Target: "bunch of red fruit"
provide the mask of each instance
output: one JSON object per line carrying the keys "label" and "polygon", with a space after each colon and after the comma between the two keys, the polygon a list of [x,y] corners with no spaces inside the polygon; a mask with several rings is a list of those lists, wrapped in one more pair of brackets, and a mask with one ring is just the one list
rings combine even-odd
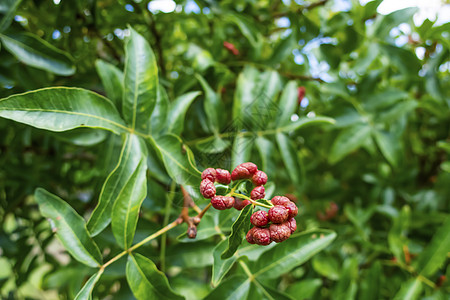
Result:
{"label": "bunch of red fruit", "polygon": [[256,211],[251,217],[251,223],[255,226],[249,230],[246,236],[247,241],[252,244],[264,245],[268,245],[273,241],[277,243],[281,242],[289,238],[292,233],[297,229],[296,221],[294,218],[298,213],[298,207],[286,197],[282,196],[276,196],[272,198],[271,202],[274,206],[267,212],[263,210]]}
{"label": "bunch of red fruit", "polygon": [[[211,205],[218,210],[228,209],[232,207],[240,210],[252,202],[246,199],[244,200],[230,196],[226,196],[216,195],[216,189],[214,182],[227,185],[232,181],[247,180],[251,180],[255,186],[250,194],[250,200],[264,199],[265,195],[265,190],[263,185],[267,183],[267,175],[262,171],[258,170],[256,165],[250,162],[246,162],[237,166],[230,174],[227,170],[208,168],[203,171],[202,176],[202,181],[200,185],[200,191],[203,196],[211,199]],[[253,213],[250,221],[255,227],[249,230],[246,236],[247,241],[252,244],[267,245],[273,241],[278,243],[287,239],[297,228],[296,222],[294,218],[298,213],[298,209],[294,202],[283,196],[274,196],[270,202],[273,206],[268,211],[260,210]],[[252,203],[258,205],[257,201]]]}
{"label": "bunch of red fruit", "polygon": [[201,176],[202,180],[200,187],[201,194],[206,198],[211,198],[211,203],[213,207],[219,210],[224,210],[233,207],[240,210],[250,203],[250,201],[232,197],[216,195],[216,189],[214,182],[227,185],[233,180],[234,181],[247,179],[251,179],[253,183],[256,187],[251,191],[250,198],[253,200],[261,199],[265,197],[265,190],[263,185],[267,183],[267,175],[262,171],[258,170],[256,165],[250,162],[246,162],[239,165],[233,170],[231,174],[227,170],[221,169],[208,168],[203,171]]}

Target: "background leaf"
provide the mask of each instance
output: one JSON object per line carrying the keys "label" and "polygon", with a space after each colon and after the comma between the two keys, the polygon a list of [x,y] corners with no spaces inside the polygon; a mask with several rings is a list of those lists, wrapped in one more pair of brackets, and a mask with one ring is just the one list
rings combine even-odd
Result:
{"label": "background leaf", "polygon": [[67,53],[58,49],[39,37],[29,33],[21,33],[19,34],[0,34],[0,39],[2,42],[4,47],[19,60],[24,64],[51,72],[59,75],[68,76],[75,73],[76,69],[72,59]]}
{"label": "background leaf", "polygon": [[123,94],[123,89],[124,77],[123,72],[113,65],[103,60],[98,59],[95,63],[96,69],[99,76],[105,89],[106,94],[109,99],[114,103],[117,108],[121,110],[121,106]]}

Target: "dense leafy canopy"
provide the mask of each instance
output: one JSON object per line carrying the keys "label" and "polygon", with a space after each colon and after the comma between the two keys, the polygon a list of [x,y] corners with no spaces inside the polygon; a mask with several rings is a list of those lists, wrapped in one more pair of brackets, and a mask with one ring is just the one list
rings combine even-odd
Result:
{"label": "dense leafy canopy", "polygon": [[[444,299],[450,292],[450,209],[450,23],[439,24],[427,19],[420,24],[413,23],[417,8],[408,8],[385,15],[376,13],[381,1],[349,1],[177,1],[172,12],[154,10],[154,1],[61,0],[57,1],[6,0],[0,4],[0,294],[3,299],[104,299],[152,298],[179,299]],[[241,211],[208,211],[199,224],[196,239],[186,238],[186,226],[170,222],[178,217],[187,192],[201,209],[208,204],[199,193],[200,171],[208,167],[230,169],[245,161],[252,161],[268,174],[271,184],[266,185],[266,198],[286,194],[299,205],[298,232],[287,241],[264,247],[241,242],[249,226],[250,206]]]}

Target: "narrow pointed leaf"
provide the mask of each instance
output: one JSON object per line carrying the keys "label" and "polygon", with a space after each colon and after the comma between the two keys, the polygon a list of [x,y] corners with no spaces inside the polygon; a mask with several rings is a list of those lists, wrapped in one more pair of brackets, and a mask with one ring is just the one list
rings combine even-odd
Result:
{"label": "narrow pointed leaf", "polygon": [[92,292],[96,283],[97,283],[100,278],[102,274],[102,272],[98,272],[93,275],[90,278],[85,284],[76,296],[74,300],[91,300],[92,298]]}
{"label": "narrow pointed leaf", "polygon": [[208,122],[211,128],[214,133],[218,133],[220,128],[220,121],[224,106],[219,96],[209,85],[204,78],[200,75],[196,74],[197,79],[203,87],[205,93],[204,106],[205,112],[208,119]]}
{"label": "narrow pointed leaf", "polygon": [[256,97],[255,87],[256,87],[259,75],[258,71],[255,67],[246,66],[242,72],[238,75],[236,90],[234,95],[233,108],[232,115],[235,122],[235,126],[238,129],[249,126],[251,123],[252,114],[251,113],[251,106]]}
{"label": "narrow pointed leaf", "polygon": [[296,112],[298,105],[298,94],[297,83],[294,81],[290,81],[285,87],[281,95],[279,105],[280,109],[280,113],[277,119],[277,126],[283,126],[291,123],[291,116]]}
{"label": "narrow pointed leaf", "polygon": [[185,298],[177,294],[172,290],[166,277],[162,272],[157,269],[155,264],[150,260],[139,254],[129,255],[126,270],[126,275],[129,286],[134,295],[138,300],[155,299],[183,299]]}
{"label": "narrow pointed leaf", "polygon": [[105,61],[98,59],[95,64],[97,72],[100,77],[102,83],[106,93],[107,97],[112,100],[116,107],[121,107],[123,92],[123,88],[124,76],[122,71],[112,64]]}
{"label": "narrow pointed leaf", "polygon": [[163,129],[168,115],[169,101],[168,96],[163,86],[159,85],[158,89],[157,100],[154,109],[150,118],[151,126],[151,133],[154,135],[158,135]]}
{"label": "narrow pointed leaf", "polygon": [[237,275],[231,277],[224,281],[207,295],[203,300],[215,300],[219,299],[224,300],[247,299],[248,294],[250,289],[251,282],[249,278],[241,275]]}
{"label": "narrow pointed leaf", "polygon": [[140,208],[144,199],[145,199],[147,193],[146,176],[147,165],[145,157],[139,163],[136,169],[122,188],[112,208],[111,221],[113,233],[117,242],[122,248],[127,249],[131,246],[134,236],[139,215]]}
{"label": "narrow pointed leaf", "polygon": [[213,286],[217,286],[228,272],[234,264],[238,258],[236,255],[232,255],[229,259],[221,259],[221,255],[225,250],[228,246],[228,240],[223,240],[215,247],[213,252],[214,262],[212,269],[212,276],[211,283]]}
{"label": "narrow pointed leaf", "polygon": [[420,299],[420,296],[422,292],[423,288],[422,282],[418,279],[413,278],[408,281],[402,284],[402,286],[398,293],[395,295],[394,300],[406,300],[404,299],[413,300]]}
{"label": "narrow pointed leaf", "polygon": [[41,69],[60,75],[66,76],[73,75],[76,69],[72,59],[67,53],[55,47],[46,41],[35,35],[30,33],[22,33],[18,34],[8,34],[10,35],[0,34],[0,39],[2,42],[4,47],[20,61],[27,65]]}
{"label": "narrow pointed leaf", "polygon": [[304,127],[312,125],[327,124],[335,124],[336,121],[334,119],[327,117],[312,117],[314,118],[304,117],[306,118],[301,118],[298,120],[289,124],[279,128],[281,131],[286,132],[294,131]]}
{"label": "narrow pointed leaf", "polygon": [[182,142],[177,136],[169,134],[154,138],[148,139],[155,149],[160,155],[168,173],[179,185],[189,185],[196,188],[199,186],[201,179],[201,173],[195,166],[189,155],[190,149],[185,145]]}
{"label": "narrow pointed leaf", "polygon": [[286,135],[282,133],[277,133],[276,138],[278,146],[282,159],[284,163],[290,178],[295,184],[299,185],[303,182],[302,173],[302,167],[299,161],[297,153]]}
{"label": "narrow pointed leaf", "polygon": [[97,246],[88,233],[84,220],[69,204],[58,197],[39,187],[35,192],[35,198],[39,206],[39,208],[43,216],[50,219],[52,226],[52,230],[55,231],[57,236],[67,251],[77,260],[91,267],[98,267],[102,262],[102,257]]}
{"label": "narrow pointed leaf", "polygon": [[200,92],[190,92],[180,96],[171,103],[167,120],[166,126],[167,132],[179,135],[183,132],[184,126],[185,116],[187,111],[189,107],[198,95],[200,95]]}
{"label": "narrow pointed leaf", "polygon": [[80,127],[88,127],[105,129],[117,133],[125,132],[127,130],[124,123],[116,109],[110,100],[90,91],[78,88],[57,87],[53,88],[46,88],[25,93],[11,96],[7,98],[0,99],[0,117],[10,119],[42,129],[59,132],[69,130]]}
{"label": "narrow pointed leaf", "polygon": [[401,143],[393,134],[389,132],[383,131],[374,130],[373,133],[374,138],[381,152],[386,159],[392,166],[397,167],[399,164],[400,157],[402,152],[400,147]]}
{"label": "narrow pointed leaf", "polygon": [[420,274],[426,277],[430,276],[440,269],[446,260],[450,252],[450,217],[447,217],[446,221],[442,224],[434,235],[430,243],[420,255],[418,260],[418,264],[416,269],[420,272]]}
{"label": "narrow pointed leaf", "polygon": [[7,11],[6,12],[2,17],[0,21],[0,33],[6,30],[10,25],[15,15],[16,10],[19,6],[22,1],[23,0],[8,0],[10,1],[6,1],[1,5],[7,7]]}
{"label": "narrow pointed leaf", "polygon": [[119,197],[122,190],[128,182],[137,168],[139,163],[147,154],[146,147],[136,135],[128,134],[125,138],[123,146],[119,156],[117,165],[116,166],[107,178],[102,188],[99,199],[99,202],[93,212],[87,224],[87,226],[92,236],[99,234],[111,221],[111,214],[113,205]]}
{"label": "narrow pointed leaf", "polygon": [[231,157],[232,155],[231,162],[232,168],[233,168],[242,163],[249,161],[254,142],[254,138],[238,134],[235,138],[233,144]]}
{"label": "narrow pointed leaf", "polygon": [[344,129],[338,136],[334,142],[330,152],[329,159],[330,163],[334,164],[342,159],[347,155],[352,152],[356,150],[363,145],[370,136],[371,128],[368,124],[363,124],[361,125],[357,125]]}
{"label": "narrow pointed leaf", "polygon": [[221,258],[224,259],[231,257],[236,251],[250,227],[251,227],[250,218],[252,211],[252,205],[248,205],[242,209],[238,217],[234,223],[233,223],[230,236],[228,238],[228,245],[226,249],[222,253]]}
{"label": "narrow pointed leaf", "polygon": [[313,230],[315,231],[305,232],[295,236],[291,236],[288,240],[284,241],[282,247],[278,246],[271,249],[263,254],[258,261],[254,269],[257,270],[254,276],[262,279],[267,279],[276,278],[302,264],[329,245],[337,237],[335,232],[327,230]]}
{"label": "narrow pointed leaf", "polygon": [[148,132],[149,120],[157,99],[158,79],[158,75],[157,64],[153,52],[145,38],[136,32],[134,29],[130,28],[130,36],[125,45],[125,61],[124,84],[123,105],[122,110],[125,121],[134,129],[136,128],[144,132]]}

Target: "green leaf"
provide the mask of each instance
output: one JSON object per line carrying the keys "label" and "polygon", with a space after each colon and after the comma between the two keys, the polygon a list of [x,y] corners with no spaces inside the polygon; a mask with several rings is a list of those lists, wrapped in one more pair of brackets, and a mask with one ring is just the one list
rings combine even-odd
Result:
{"label": "green leaf", "polygon": [[254,139],[253,137],[249,137],[239,134],[237,134],[234,140],[232,148],[231,159],[231,165],[233,168],[242,163],[247,162],[249,161],[251,153],[252,148],[254,143]]}
{"label": "green leaf", "polygon": [[376,300],[380,299],[380,291],[381,289],[380,280],[382,277],[382,270],[380,262],[376,261],[370,268],[365,271],[365,276],[362,281],[361,286],[361,292],[359,296],[360,299],[371,300]]}
{"label": "green leaf", "polygon": [[322,280],[317,278],[312,278],[310,279],[306,278],[296,282],[288,286],[286,292],[293,297],[298,300],[309,299],[314,299],[314,295],[317,290],[323,285]]}
{"label": "green leaf", "polygon": [[117,133],[125,132],[127,129],[114,106],[108,99],[90,91],[78,88],[56,87],[37,90],[0,99],[0,117],[2,117],[39,128],[57,132],[69,130],[80,127],[88,127],[105,129]]}
{"label": "green leaf", "polygon": [[200,95],[200,92],[190,92],[178,97],[170,105],[168,117],[166,123],[167,132],[179,135],[183,132],[184,126],[185,116],[187,111],[189,107],[195,99],[196,97]]}
{"label": "green leaf", "polygon": [[291,116],[296,112],[298,105],[298,87],[296,81],[290,81],[285,87],[281,95],[279,105],[281,112],[278,116],[277,123],[278,127],[282,126],[287,125],[291,123]]}
{"label": "green leaf", "polygon": [[154,138],[150,138],[149,141],[160,155],[168,173],[179,185],[189,185],[197,188],[199,186],[201,179],[201,172],[195,167],[194,163],[189,156],[190,150],[186,145],[182,143],[181,139],[174,135],[169,134]]}
{"label": "green leaf", "polygon": [[39,208],[43,216],[50,219],[53,230],[68,252],[77,260],[91,267],[97,267],[102,264],[102,257],[98,248],[94,241],[92,240],[87,231],[84,219],[65,201],[43,189],[39,188],[35,190],[35,198],[39,206]]}
{"label": "green leaf", "polygon": [[338,280],[340,276],[339,266],[339,262],[332,256],[328,255],[318,255],[312,258],[312,265],[315,271],[319,274],[323,276],[332,280]]}
{"label": "green leaf", "polygon": [[276,138],[281,157],[283,161],[288,173],[290,178],[297,186],[303,183],[304,179],[302,175],[303,173],[303,167],[300,163],[297,153],[294,148],[290,141],[286,135],[282,133],[277,133]]}
{"label": "green leaf", "polygon": [[225,251],[228,245],[228,241],[225,239],[220,242],[214,249],[213,253],[214,263],[212,269],[212,276],[211,283],[214,287],[218,285],[229,271],[234,264],[238,259],[237,255],[232,255],[230,258],[224,259],[221,258],[221,254]]}
{"label": "green leaf", "polygon": [[96,69],[99,76],[105,89],[106,94],[108,98],[112,100],[116,107],[121,108],[122,99],[123,95],[123,89],[124,76],[122,71],[112,64],[102,60],[98,59],[95,63]]}
{"label": "green leaf", "polygon": [[153,110],[157,100],[158,76],[157,64],[153,52],[145,38],[136,32],[133,28],[130,28],[130,37],[125,44],[125,60],[124,83],[123,105],[122,110],[125,121],[130,125],[132,129],[136,128],[145,133],[149,131],[149,117]]}
{"label": "green leaf", "polygon": [[215,300],[219,299],[224,300],[247,299],[248,294],[250,289],[251,282],[249,278],[241,275],[235,275],[222,282],[222,283],[210,292],[203,300]]}
{"label": "green leaf", "polygon": [[386,131],[374,130],[372,132],[375,140],[381,152],[386,159],[393,167],[398,167],[401,154],[401,142],[391,133]]}
{"label": "green leaf", "polygon": [[388,36],[390,31],[395,27],[402,23],[404,23],[412,20],[413,15],[418,11],[418,7],[410,7],[404,9],[395,11],[387,15],[382,16],[378,17],[369,34],[378,39],[384,40]]}
{"label": "green leaf", "polygon": [[60,75],[67,76],[75,74],[76,69],[72,59],[67,53],[55,47],[46,41],[30,33],[21,33],[19,34],[12,34],[8,35],[0,34],[0,39],[2,42],[4,47],[20,61],[27,65],[41,69]]}
{"label": "green leaf", "polygon": [[411,210],[409,206],[405,205],[402,209],[399,215],[395,218],[394,218],[392,226],[388,234],[388,242],[390,251],[392,252],[398,261],[405,263],[404,246],[408,244],[407,233],[411,218]]}
{"label": "green leaf", "polygon": [[144,157],[139,163],[136,169],[121,189],[115,202],[112,209],[111,219],[112,231],[117,242],[123,249],[128,249],[132,244],[138,220],[140,208],[144,199],[145,199],[147,192],[146,175],[147,165],[146,160]]}
{"label": "green leaf", "polygon": [[357,258],[354,257],[345,259],[342,269],[341,277],[338,282],[333,292],[333,297],[338,300],[346,300],[355,299],[356,294],[358,286],[357,287],[358,271],[358,262]]}
{"label": "green leaf", "polygon": [[151,125],[151,134],[155,135],[159,134],[163,129],[166,122],[168,112],[169,102],[168,96],[163,86],[159,84],[156,104],[153,111],[150,119]]}
{"label": "green leaf", "polygon": [[419,299],[423,289],[422,283],[418,279],[412,278],[407,282],[402,284],[402,286],[398,293],[395,295],[394,300],[406,300],[404,299],[412,300]]}
{"label": "green leaf", "polygon": [[334,119],[327,117],[312,117],[314,118],[304,117],[306,118],[301,118],[298,120],[289,124],[279,128],[280,131],[286,132],[295,131],[301,128],[312,125],[321,124],[335,124],[336,121]]}
{"label": "green leaf", "polygon": [[249,299],[259,299],[280,300],[293,300],[294,298],[287,294],[283,293],[276,289],[262,283],[255,279],[252,283],[253,283],[253,287],[257,289],[259,293],[259,295],[253,295],[252,293],[252,289],[250,295],[254,297],[252,298],[249,297]]}
{"label": "green leaf", "polygon": [[5,5],[6,12],[2,17],[0,21],[0,33],[1,33],[7,29],[10,25],[14,17],[16,10],[19,6],[22,1],[23,0],[7,0],[9,1],[4,1],[1,6]]}
{"label": "green leaf", "polygon": [[220,128],[220,122],[221,116],[223,116],[222,112],[224,111],[224,106],[218,94],[213,90],[202,76],[196,73],[196,78],[200,83],[205,92],[204,107],[206,115],[208,119],[208,122],[211,128],[214,133],[218,133]]}
{"label": "green leaf", "polygon": [[447,217],[446,221],[439,227],[437,231],[434,235],[430,243],[420,255],[418,259],[417,269],[421,275],[427,277],[432,275],[436,273],[442,266],[446,260],[448,256],[450,247],[450,217]]}
{"label": "green leaf", "polygon": [[298,235],[291,236],[288,240],[284,241],[282,246],[275,247],[264,253],[256,263],[254,277],[265,279],[271,279],[276,278],[309,260],[313,256],[329,245],[337,237],[335,232],[327,230],[313,230],[315,231],[304,232]]}
{"label": "green leaf", "polygon": [[371,126],[364,124],[358,124],[342,130],[334,142],[330,152],[329,159],[330,163],[332,164],[336,163],[345,157],[345,156],[361,147],[370,136],[371,130]]}
{"label": "green leaf", "polygon": [[114,204],[120,196],[125,186],[129,184],[129,180],[138,167],[139,162],[146,157],[147,154],[146,147],[137,135],[127,134],[124,141],[117,164],[106,180],[102,188],[99,198],[99,202],[93,212],[86,226],[93,237],[105,229],[111,221],[111,216],[112,208]]}
{"label": "green leaf", "polygon": [[90,278],[85,284],[76,296],[74,300],[91,300],[92,298],[92,292],[96,283],[97,283],[100,278],[102,274],[102,271],[100,271],[91,276]]}
{"label": "green leaf", "polygon": [[229,258],[234,254],[241,243],[248,230],[250,229],[251,225],[250,221],[250,217],[252,213],[252,205],[248,205],[242,209],[238,217],[234,223],[233,223],[230,236],[228,238],[228,247],[222,252],[221,257],[223,259]]}
{"label": "green leaf", "polygon": [[158,270],[155,264],[147,258],[139,254],[129,254],[126,269],[126,275],[129,286],[134,295],[138,300],[143,299],[183,299],[185,298],[177,294],[172,290],[166,277],[162,272]]}
{"label": "green leaf", "polygon": [[262,170],[265,170],[268,176],[275,168],[274,163],[274,161],[272,158],[273,155],[275,150],[274,145],[272,141],[261,136],[258,136],[255,141],[255,145],[260,155],[262,163]]}
{"label": "green leaf", "polygon": [[253,117],[251,113],[251,106],[256,98],[255,90],[259,76],[259,72],[256,68],[246,65],[243,70],[238,76],[236,90],[234,96],[232,115],[235,124],[234,124],[237,129],[240,129],[251,123],[251,118]]}

